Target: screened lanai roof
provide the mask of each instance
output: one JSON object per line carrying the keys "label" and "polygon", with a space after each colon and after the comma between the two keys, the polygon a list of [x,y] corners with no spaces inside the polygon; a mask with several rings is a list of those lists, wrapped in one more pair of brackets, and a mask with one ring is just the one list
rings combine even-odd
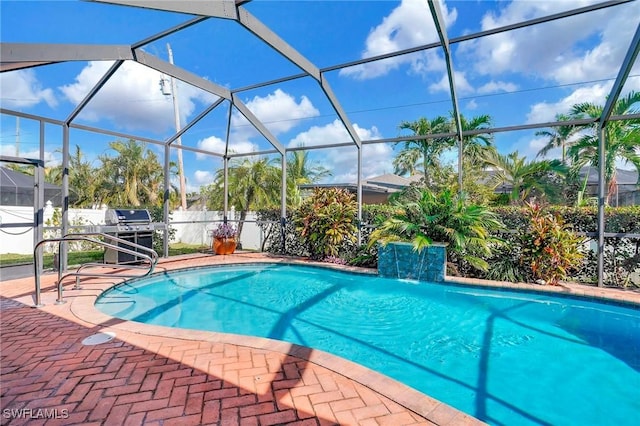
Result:
{"label": "screened lanai roof", "polygon": [[[115,137],[127,137],[153,143],[174,145],[178,134],[185,153],[185,173],[192,184],[210,178],[212,168],[219,167],[219,157],[252,153],[279,154],[296,148],[332,147],[313,154],[332,170],[331,181],[354,181],[357,146],[362,146],[362,174],[366,177],[392,172],[393,144],[378,144],[408,137],[398,129],[399,122],[440,115],[491,115],[493,128],[509,131],[495,134],[498,150],[534,155],[541,142],[532,128],[543,127],[576,102],[592,102],[603,106],[614,89],[623,94],[639,89],[640,79],[635,58],[640,4],[635,1],[534,1],[488,2],[407,0],[395,1],[135,1],[122,0],[87,2],[2,2],[2,155],[15,155],[14,139],[19,136],[22,153],[36,152],[39,122],[29,120],[30,115],[70,124],[70,145],[80,145],[89,156],[98,156]],[[59,158],[48,135],[45,155]],[[57,143],[63,137],[59,128],[51,128]],[[17,128],[14,112],[26,115]],[[178,116],[181,132],[177,134],[174,114]]]}
{"label": "screened lanai roof", "polygon": [[[614,115],[614,105],[621,96],[640,90],[640,66],[637,61],[640,39],[640,2],[627,0],[609,1],[570,0],[502,1],[405,0],[401,1],[185,1],[151,0],[76,1],[1,1],[0,74],[1,161],[68,165],[74,144],[90,162],[106,154],[113,139],[130,139],[149,143],[164,162],[165,187],[168,187],[169,165],[179,155],[191,192],[211,182],[217,170],[227,170],[230,158],[249,155],[279,156],[284,176],[287,152],[299,149],[312,150],[312,158],[330,171],[329,182],[357,182],[358,220],[361,214],[363,178],[391,173],[398,142],[417,137],[399,130],[399,123],[445,116],[456,122],[457,153],[458,179],[462,184],[461,170],[462,118],[489,116],[495,144],[500,153],[515,152],[533,159],[545,142],[535,131],[561,124],[558,117],[579,103],[591,103],[602,107],[601,116],[573,124],[599,123],[601,128],[614,120],[640,117],[634,110],[623,117]],[[604,219],[604,162],[599,162],[598,245],[599,285],[603,276]],[[286,211],[286,183],[283,177],[281,199],[283,225]],[[168,220],[169,198],[165,199],[165,224]],[[63,197],[70,190],[63,174]],[[599,138],[601,153],[605,142]]]}

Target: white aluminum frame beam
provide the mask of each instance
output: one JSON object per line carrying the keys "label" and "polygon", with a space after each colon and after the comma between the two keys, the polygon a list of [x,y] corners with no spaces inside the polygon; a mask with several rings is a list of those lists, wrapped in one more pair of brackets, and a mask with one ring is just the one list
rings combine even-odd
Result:
{"label": "white aluminum frame beam", "polygon": [[93,2],[150,9],[204,16],[215,17],[226,19],[237,19],[237,12],[236,5],[244,3],[232,0],[197,1],[178,0],[88,0]]}
{"label": "white aluminum frame beam", "polygon": [[279,153],[284,154],[285,152],[285,148],[277,139],[267,128],[250,110],[237,96],[238,95],[232,94],[232,102],[238,111],[243,114],[266,139],[277,149]]}
{"label": "white aluminum frame beam", "polygon": [[431,13],[444,53],[453,110],[456,128],[456,136],[458,140],[458,177],[459,191],[462,192],[463,188],[463,172],[462,168],[463,162],[463,139],[457,95],[456,90],[454,70],[450,46],[442,14],[440,8],[438,0],[429,0],[428,2]]}
{"label": "white aluminum frame beam", "polygon": [[0,72],[11,71],[41,65],[71,61],[86,61],[133,60],[134,56],[131,47],[127,45],[102,45],[68,44],[26,43],[3,43],[0,43],[0,55],[1,61],[0,68]]}
{"label": "white aluminum frame beam", "polygon": [[134,50],[134,60],[139,63],[161,72],[182,81],[213,94],[226,99],[231,99],[231,91],[224,87],[216,84],[197,75],[148,53],[139,48]]}
{"label": "white aluminum frame beam", "polygon": [[597,261],[598,279],[598,287],[604,286],[604,251],[605,217],[606,184],[605,179],[605,160],[606,152],[605,148],[606,138],[606,128],[616,102],[629,75],[640,50],[640,24],[638,24],[636,31],[612,88],[598,122],[598,154],[599,158],[598,167],[598,247],[598,257]]}

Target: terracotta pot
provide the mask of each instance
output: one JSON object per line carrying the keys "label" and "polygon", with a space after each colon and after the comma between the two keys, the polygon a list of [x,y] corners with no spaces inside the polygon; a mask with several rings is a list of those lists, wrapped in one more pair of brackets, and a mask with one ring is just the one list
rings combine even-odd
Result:
{"label": "terracotta pot", "polygon": [[234,253],[237,245],[236,238],[213,237],[212,250],[218,255],[225,255]]}

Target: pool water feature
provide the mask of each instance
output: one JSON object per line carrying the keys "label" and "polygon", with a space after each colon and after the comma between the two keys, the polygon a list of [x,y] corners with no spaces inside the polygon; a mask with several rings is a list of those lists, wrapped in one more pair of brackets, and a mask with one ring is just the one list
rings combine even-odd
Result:
{"label": "pool water feature", "polygon": [[380,372],[491,424],[502,425],[569,425],[636,424],[640,410],[640,308],[600,303],[574,298],[464,286],[424,283],[343,272],[325,268],[282,264],[250,264],[167,272],[143,279],[126,282],[104,293],[95,304],[102,311],[117,318],[165,326],[258,336],[287,341],[332,353]]}

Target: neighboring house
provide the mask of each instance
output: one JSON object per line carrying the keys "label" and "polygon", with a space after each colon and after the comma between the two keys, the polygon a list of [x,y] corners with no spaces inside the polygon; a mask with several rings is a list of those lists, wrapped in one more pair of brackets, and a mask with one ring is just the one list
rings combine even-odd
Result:
{"label": "neighboring house", "polygon": [[[404,177],[393,174],[386,174],[362,180],[362,204],[379,204],[386,203],[390,195],[400,191],[414,182],[419,181],[422,177],[421,173],[408,177]],[[357,184],[353,183],[329,183],[325,184],[306,184],[298,186],[303,192],[317,188],[343,188],[355,194],[357,191]]]}
{"label": "neighboring house", "polygon": [[[638,180],[638,172],[634,170],[617,169],[616,175],[617,187],[617,192],[611,195],[610,201],[610,205],[615,206],[619,206],[640,205],[640,186],[637,184]],[[594,167],[590,168],[584,168],[581,172],[582,179],[589,173],[587,184],[587,192],[590,197],[597,197],[598,189],[598,169]]]}
{"label": "neighboring house", "polygon": [[[363,204],[377,204],[386,203],[390,195],[403,189],[412,183],[418,181],[422,178],[422,174],[417,174],[407,178],[392,174],[385,174],[380,176],[364,179],[362,183]],[[638,172],[630,170],[618,169],[617,173],[618,193],[611,196],[611,206],[640,205],[640,187],[638,183]],[[589,172],[587,184],[587,194],[592,197],[597,196],[598,183],[597,168],[583,168],[580,174],[583,180]],[[302,191],[317,188],[344,188],[355,194],[358,186],[354,183],[328,183],[326,184],[308,184],[298,186]],[[495,193],[510,193],[512,185],[504,184],[495,188]],[[495,172],[487,171],[489,176]]]}
{"label": "neighboring house", "polygon": [[[0,205],[7,206],[34,206],[34,177],[5,167],[0,167]],[[44,182],[44,202],[51,201],[54,206],[61,206],[61,197],[62,191],[60,186]]]}
{"label": "neighboring house", "polygon": [[[610,198],[610,206],[619,206],[640,205],[640,186],[637,184],[638,180],[638,172],[633,170],[617,169],[617,193],[612,194]],[[587,197],[597,197],[598,189],[598,169],[595,167],[584,167],[580,172],[580,182],[582,185],[588,173],[587,184]],[[512,188],[511,184],[504,184],[495,188],[495,193],[507,193],[511,192]],[[490,177],[495,172],[491,170],[487,171]]]}

